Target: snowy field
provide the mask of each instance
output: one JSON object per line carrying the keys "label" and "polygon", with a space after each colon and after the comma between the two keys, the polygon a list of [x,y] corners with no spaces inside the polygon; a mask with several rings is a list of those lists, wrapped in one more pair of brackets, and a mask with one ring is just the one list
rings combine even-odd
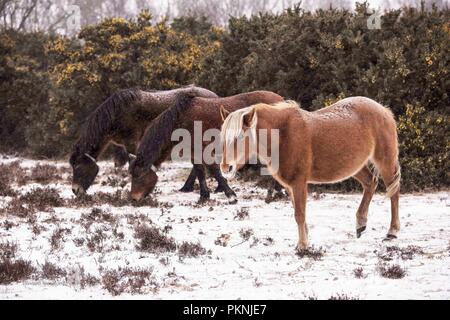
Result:
{"label": "snowy field", "polygon": [[[230,185],[238,195],[238,204],[229,204],[224,194],[211,194],[211,202],[198,205],[199,193],[178,193],[191,166],[186,163],[165,163],[158,173],[160,177],[157,190],[153,196],[159,203],[148,201],[146,206],[134,206],[126,199],[130,184],[125,169],[115,170],[109,162],[99,162],[100,172],[86,202],[73,200],[70,182],[71,171],[66,163],[3,158],[0,162],[4,179],[11,179],[9,196],[0,196],[0,299],[290,299],[450,299],[450,197],[448,192],[402,195],[400,202],[401,232],[398,240],[383,242],[390,220],[389,202],[381,193],[375,196],[370,206],[368,229],[359,240],[355,236],[355,214],[362,194],[309,194],[307,206],[307,217],[311,250],[305,257],[296,254],[297,231],[291,203],[288,198],[265,204],[266,191],[255,186],[254,182],[231,181]],[[217,184],[209,180],[210,187],[213,191]]]}

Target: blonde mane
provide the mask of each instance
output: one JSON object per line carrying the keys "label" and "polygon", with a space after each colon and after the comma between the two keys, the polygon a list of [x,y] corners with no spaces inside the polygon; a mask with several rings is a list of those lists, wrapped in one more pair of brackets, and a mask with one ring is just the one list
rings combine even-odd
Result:
{"label": "blonde mane", "polygon": [[269,107],[278,109],[293,108],[300,108],[299,104],[295,101],[291,100],[287,100],[285,101],[280,102],[270,105],[268,105]]}
{"label": "blonde mane", "polygon": [[[221,133],[221,140],[225,146],[229,146],[242,134],[244,134],[243,125],[244,117],[248,114],[254,109],[267,108],[279,109],[292,108],[300,108],[297,102],[290,100],[281,102],[269,105],[270,104],[257,104],[241,109],[235,111],[229,114],[225,120],[222,126]],[[255,113],[255,118],[252,123],[250,127],[250,136],[253,142],[256,137],[257,113]]]}
{"label": "blonde mane", "polygon": [[[237,110],[229,114],[225,120],[222,126],[221,133],[221,140],[227,147],[233,144],[234,140],[238,138],[242,134],[244,134],[243,125],[244,117],[251,112],[256,105]],[[254,132],[256,135],[256,131],[257,117],[253,123],[252,122],[251,129],[252,133]]]}

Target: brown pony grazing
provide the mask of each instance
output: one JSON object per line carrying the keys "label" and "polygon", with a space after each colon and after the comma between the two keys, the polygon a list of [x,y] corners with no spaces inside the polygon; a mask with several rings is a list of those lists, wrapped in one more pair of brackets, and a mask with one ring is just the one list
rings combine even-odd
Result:
{"label": "brown pony grazing", "polygon": [[[114,147],[114,158],[116,166],[121,166],[130,160],[129,153],[134,153],[138,142],[149,123],[165,110],[175,105],[180,98],[186,94],[211,98],[218,96],[214,93],[201,87],[187,86],[178,89],[163,91],[122,90],[112,95],[95,110],[90,115],[81,131],[80,137],[73,147],[73,151],[70,157],[70,161],[73,171],[72,189],[75,195],[84,193],[92,184],[99,170],[96,161],[108,144],[112,143]],[[192,186],[186,185],[186,188],[194,186],[192,182]]]}
{"label": "brown pony grazing", "polygon": [[[400,228],[398,209],[400,182],[400,169],[398,161],[398,146],[396,124],[391,111],[374,101],[364,97],[351,97],[342,100],[328,107],[312,112],[303,110],[294,102],[285,102],[274,105],[259,104],[233,112],[224,121],[221,133],[224,151],[220,169],[226,178],[229,171],[233,175],[252,155],[257,155],[261,162],[267,164],[269,171],[278,182],[289,191],[295,210],[295,217],[298,227],[299,236],[298,249],[306,249],[308,244],[305,212],[307,195],[307,184],[334,183],[352,177],[360,182],[364,190],[363,198],[356,214],[357,238],[366,228],[369,204],[377,186],[377,177],[380,173],[387,188],[387,195],[391,200],[391,225],[386,239],[396,238]],[[273,129],[278,129],[278,145],[272,148],[271,134]],[[271,160],[274,153],[279,150],[278,170],[274,169]],[[262,129],[267,129],[268,142],[266,143],[256,135]],[[236,148],[237,141],[241,142],[245,148]],[[374,165],[376,174],[369,169],[369,164]],[[272,157],[262,156],[261,150],[267,155]]]}
{"label": "brown pony grazing", "polygon": [[[169,109],[155,119],[144,135],[137,150],[136,159],[130,163],[130,170],[132,177],[131,195],[134,200],[138,201],[150,193],[156,184],[157,178],[154,168],[164,162],[177,142],[170,141],[172,133],[175,128],[182,128],[188,130],[191,135],[191,156],[194,154],[194,122],[199,120],[202,124],[202,134],[209,129],[215,129],[220,130],[221,122],[220,107],[224,106],[233,111],[258,103],[274,103],[283,101],[282,97],[272,92],[264,91],[256,91],[223,98],[203,98],[199,97],[191,98],[187,97],[185,103],[180,103]],[[235,194],[220,173],[218,164],[205,165],[202,158],[201,164],[194,164],[194,173],[188,180],[198,178],[200,186],[200,202],[209,199],[210,193],[206,183],[205,172],[206,166],[219,183],[216,192],[223,191],[227,197],[235,199]],[[211,142],[202,142],[202,150]],[[194,163],[194,156],[192,156],[192,162]]]}

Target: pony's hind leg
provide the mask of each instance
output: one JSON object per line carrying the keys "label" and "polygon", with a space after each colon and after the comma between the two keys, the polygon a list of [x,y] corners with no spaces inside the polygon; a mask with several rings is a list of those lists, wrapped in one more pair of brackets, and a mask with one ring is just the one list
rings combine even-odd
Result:
{"label": "pony's hind leg", "polygon": [[291,191],[291,195],[295,210],[295,219],[298,227],[299,239],[297,249],[302,250],[307,249],[308,245],[308,230],[306,222],[306,211],[307,189],[307,185],[306,181],[299,181],[292,187]]}
{"label": "pony's hind leg", "polygon": [[377,187],[378,181],[377,175],[372,172],[366,165],[360,171],[353,176],[358,182],[360,182],[363,188],[363,197],[360,204],[356,214],[356,233],[358,239],[366,229],[367,223],[368,211],[370,202]]}
{"label": "pony's hind leg", "polygon": [[386,195],[391,201],[391,220],[390,227],[385,240],[389,240],[397,238],[398,234],[400,230],[399,207],[400,185],[400,177],[401,177],[399,165],[397,161],[395,164],[388,165],[380,168],[380,173],[384,183],[386,187]]}

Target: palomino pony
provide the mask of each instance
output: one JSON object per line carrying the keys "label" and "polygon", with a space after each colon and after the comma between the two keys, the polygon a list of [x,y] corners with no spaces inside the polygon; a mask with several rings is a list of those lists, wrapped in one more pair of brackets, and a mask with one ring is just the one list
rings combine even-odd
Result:
{"label": "palomino pony", "polygon": [[[251,156],[257,155],[261,162],[266,164],[273,177],[289,191],[295,210],[295,216],[299,234],[298,249],[306,249],[308,245],[308,231],[305,214],[307,194],[307,184],[334,183],[352,177],[359,181],[364,189],[363,197],[356,214],[356,226],[358,239],[366,228],[369,204],[376,189],[379,172],[387,188],[387,195],[391,200],[391,223],[386,239],[396,238],[400,228],[398,209],[400,182],[400,169],[398,161],[398,147],[396,123],[390,110],[370,99],[363,97],[351,97],[339,101],[331,106],[312,112],[303,110],[294,102],[285,102],[274,105],[259,104],[233,112],[224,119],[221,134],[223,146],[223,156],[220,168],[225,177],[233,176],[237,169],[247,162]],[[279,151],[278,171],[274,169],[271,162],[272,154]],[[272,146],[271,135],[273,129],[278,129],[278,145]],[[267,129],[267,143],[261,140],[256,133],[263,129]],[[370,170],[369,163],[375,167],[375,173]],[[224,117],[229,113],[223,110]],[[243,144],[241,148],[237,147],[238,143]],[[265,147],[264,156],[260,153]]]}
{"label": "palomino pony", "polygon": [[[185,101],[177,104],[163,113],[154,120],[142,138],[137,150],[136,159],[130,163],[130,170],[132,177],[131,195],[134,200],[138,201],[151,193],[157,182],[157,177],[154,166],[158,166],[167,159],[176,143],[170,139],[174,129],[181,128],[188,130],[191,136],[191,153],[195,172],[187,180],[198,178],[200,186],[200,202],[209,199],[210,194],[205,177],[205,167],[207,167],[219,184],[216,192],[223,191],[227,197],[235,199],[235,194],[220,173],[219,167],[217,163],[206,165],[204,161],[194,161],[194,122],[200,121],[202,125],[202,137],[204,132],[210,129],[220,130],[221,122],[220,107],[224,106],[233,111],[258,103],[274,103],[283,101],[282,97],[272,92],[266,91],[256,91],[223,98],[186,97]],[[202,152],[209,142],[202,141]]]}
{"label": "palomino pony", "polygon": [[[112,95],[90,114],[73,149],[70,159],[70,163],[73,169],[73,178],[72,189],[75,194],[84,194],[93,182],[99,170],[96,161],[108,144],[112,143],[115,149],[114,156],[116,165],[123,165],[130,160],[129,153],[134,153],[139,140],[149,123],[165,110],[175,105],[178,99],[185,94],[210,98],[218,97],[215,93],[200,87],[192,86],[187,86],[178,89],[163,91],[122,90]],[[186,188],[194,186],[192,181],[192,186],[186,185]]]}

